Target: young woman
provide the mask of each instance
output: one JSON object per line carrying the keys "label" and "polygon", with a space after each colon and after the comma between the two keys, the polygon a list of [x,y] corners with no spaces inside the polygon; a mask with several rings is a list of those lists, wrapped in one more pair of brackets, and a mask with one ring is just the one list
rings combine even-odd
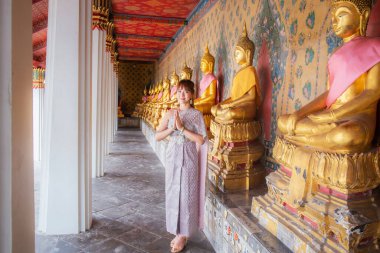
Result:
{"label": "young woman", "polygon": [[205,186],[200,186],[201,182],[204,184],[204,174],[200,172],[198,164],[198,156],[197,145],[202,145],[205,141],[207,134],[202,113],[192,107],[191,103],[194,93],[194,83],[189,80],[181,80],[178,85],[177,92],[177,97],[179,104],[179,109],[173,109],[167,112],[163,118],[157,130],[156,136],[156,140],[159,141],[168,137],[169,141],[167,152],[165,181],[166,205],[166,226],[169,233],[176,235],[171,244],[171,252],[181,252],[186,245],[188,237],[203,227],[203,208],[202,193],[199,189]]}

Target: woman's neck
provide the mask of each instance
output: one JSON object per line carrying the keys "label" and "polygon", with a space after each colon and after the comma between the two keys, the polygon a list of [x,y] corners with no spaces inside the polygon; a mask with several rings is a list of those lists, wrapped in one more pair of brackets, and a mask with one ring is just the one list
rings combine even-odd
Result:
{"label": "woman's neck", "polygon": [[186,110],[190,108],[191,107],[189,101],[188,103],[184,103],[182,104],[181,102],[180,106],[180,110]]}

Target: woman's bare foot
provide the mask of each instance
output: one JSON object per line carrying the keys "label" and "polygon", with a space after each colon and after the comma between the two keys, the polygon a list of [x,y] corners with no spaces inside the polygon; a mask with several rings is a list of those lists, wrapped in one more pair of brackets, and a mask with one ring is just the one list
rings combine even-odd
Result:
{"label": "woman's bare foot", "polygon": [[170,242],[170,247],[174,247],[173,246],[178,238],[179,236],[180,235],[176,235],[174,239]]}
{"label": "woman's bare foot", "polygon": [[171,249],[171,252],[173,253],[177,253],[182,251],[185,247],[187,243],[188,238],[184,236],[178,236],[178,237],[177,241],[176,239]]}

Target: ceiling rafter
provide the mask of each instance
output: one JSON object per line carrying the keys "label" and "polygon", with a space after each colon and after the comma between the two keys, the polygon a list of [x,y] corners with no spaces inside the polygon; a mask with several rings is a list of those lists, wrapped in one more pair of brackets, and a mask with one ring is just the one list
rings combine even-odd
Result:
{"label": "ceiling rafter", "polygon": [[129,52],[134,51],[134,52],[138,51],[141,52],[158,53],[162,53],[163,51],[164,50],[157,49],[141,48],[135,48],[125,47],[121,47],[119,46],[120,51],[118,52]]}
{"label": "ceiling rafter", "polygon": [[48,20],[47,19],[43,19],[45,20],[42,20],[39,22],[33,25],[33,31],[31,32],[36,33],[43,30],[47,28],[48,24]]}
{"label": "ceiling rafter", "polygon": [[172,37],[168,37],[152,36],[143,35],[133,34],[123,34],[120,33],[116,34],[116,40],[117,38],[132,39],[145,39],[152,40],[163,41],[170,42],[172,41]]}
{"label": "ceiling rafter", "polygon": [[33,46],[33,52],[37,51],[41,49],[46,48],[47,44],[47,41],[45,40]]}
{"label": "ceiling rafter", "polygon": [[186,20],[187,19],[181,18],[175,18],[163,17],[153,16],[137,15],[114,13],[113,16],[113,20],[116,21],[129,21],[127,20],[135,21],[139,21],[155,23],[175,24],[185,24]]}

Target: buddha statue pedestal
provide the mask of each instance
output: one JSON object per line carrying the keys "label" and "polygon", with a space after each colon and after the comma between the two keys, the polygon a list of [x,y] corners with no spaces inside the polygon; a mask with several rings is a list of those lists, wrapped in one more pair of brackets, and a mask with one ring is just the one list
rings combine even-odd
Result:
{"label": "buddha statue pedestal", "polygon": [[[264,148],[257,139],[261,132],[260,124],[257,121],[226,124],[221,123],[211,120],[210,128],[211,132],[214,137],[210,142],[210,148],[208,160],[208,175],[210,182],[224,192],[248,190],[260,184],[264,181],[265,173],[265,169],[260,165],[259,160],[262,156],[264,152]],[[214,152],[212,151],[213,147],[216,143],[220,148]]]}
{"label": "buddha statue pedestal", "polygon": [[252,204],[252,212],[259,220],[261,225],[281,240],[295,252],[375,252],[378,248],[377,243],[380,236],[380,213],[378,209],[380,202],[379,192],[377,188],[380,182],[380,148],[375,148],[365,153],[345,154],[338,154],[316,151],[310,148],[297,146],[288,142],[282,138],[277,138],[273,151],[273,156],[280,163],[281,168],[267,176],[268,193],[264,196],[254,197]]}

